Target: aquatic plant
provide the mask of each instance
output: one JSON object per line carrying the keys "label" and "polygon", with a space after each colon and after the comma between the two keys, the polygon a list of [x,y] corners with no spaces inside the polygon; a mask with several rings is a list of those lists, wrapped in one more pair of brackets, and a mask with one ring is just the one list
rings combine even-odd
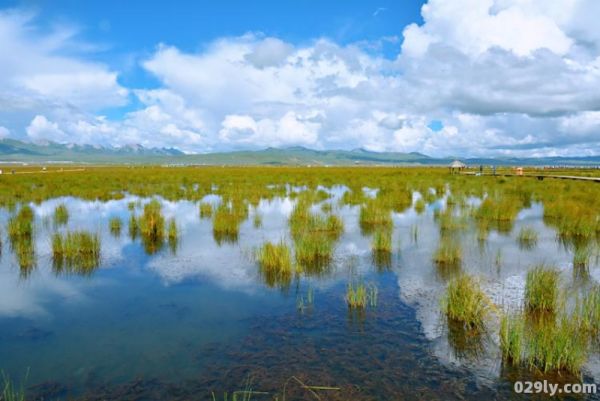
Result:
{"label": "aquatic plant", "polygon": [[373,264],[380,269],[387,269],[391,267],[392,245],[392,234],[391,230],[382,229],[375,232],[371,243],[372,256]]}
{"label": "aquatic plant", "polygon": [[546,320],[542,320],[537,328],[529,332],[527,362],[530,367],[537,369],[544,373],[555,371],[566,371],[575,374],[579,374],[583,365],[587,358],[587,350],[588,344],[581,332],[578,320],[574,319],[563,312],[556,319]]}
{"label": "aquatic plant", "polygon": [[21,274],[25,276],[29,274],[35,265],[34,235],[34,217],[33,210],[27,205],[21,207],[17,214],[9,219],[8,226],[8,233],[10,245],[16,256],[19,266],[21,270]]}
{"label": "aquatic plant", "polygon": [[525,320],[522,314],[503,314],[501,318],[500,333],[500,348],[502,352],[503,361],[511,365],[519,365],[525,357],[525,349],[526,345],[525,340]]}
{"label": "aquatic plant", "polygon": [[66,225],[69,219],[69,213],[67,208],[65,204],[63,203],[62,203],[57,206],[54,210],[53,218],[55,225],[59,226],[62,225]]}
{"label": "aquatic plant", "polygon": [[143,213],[139,219],[139,229],[146,252],[151,254],[156,252],[162,248],[164,242],[165,230],[165,219],[162,213],[162,206],[160,202],[154,199],[145,205]]}
{"label": "aquatic plant", "polygon": [[538,234],[533,227],[522,227],[519,232],[517,238],[519,245],[522,249],[529,249],[533,248],[537,244],[538,238]]}
{"label": "aquatic plant", "polygon": [[421,214],[424,212],[426,205],[426,204],[423,198],[419,198],[415,203],[414,208],[417,214]]}
{"label": "aquatic plant", "polygon": [[212,216],[213,212],[213,208],[211,204],[207,202],[201,202],[199,206],[199,213],[201,218],[209,218]]}
{"label": "aquatic plant", "polygon": [[378,287],[374,284],[365,285],[363,282],[354,283],[348,282],[345,299],[347,304],[350,309],[365,309],[367,306],[376,307],[377,305]]}
{"label": "aquatic plant", "polygon": [[169,246],[170,248],[173,253],[176,251],[178,243],[179,237],[179,232],[175,218],[170,218],[168,222],[167,235]]}
{"label": "aquatic plant", "polygon": [[390,209],[382,202],[375,199],[369,200],[360,208],[359,221],[360,226],[363,233],[368,234],[372,233],[377,228],[384,229],[391,229],[393,225]]}
{"label": "aquatic plant", "polygon": [[448,237],[443,236],[440,242],[438,247],[433,256],[433,261],[439,266],[460,266],[462,259],[462,251],[460,245],[454,240]]}
{"label": "aquatic plant", "polygon": [[598,340],[600,336],[600,285],[596,284],[584,295],[582,299],[577,299],[577,305],[575,311],[576,318],[580,321],[583,332],[588,333],[593,340]]}
{"label": "aquatic plant", "polygon": [[98,234],[94,234],[84,231],[75,231],[64,234],[54,233],[52,237],[52,252],[55,269],[61,270],[64,265],[70,271],[85,274],[91,273],[99,265],[100,257],[100,238]]}
{"label": "aquatic plant", "polygon": [[121,233],[122,226],[122,222],[120,218],[115,216],[116,217],[111,217],[109,220],[109,229],[112,235],[116,237],[119,237]]}
{"label": "aquatic plant", "polygon": [[139,225],[138,220],[135,215],[133,213],[130,215],[128,228],[130,240],[135,240],[137,237],[139,233]]}
{"label": "aquatic plant", "polygon": [[587,269],[589,265],[589,261],[591,256],[591,252],[589,246],[576,246],[573,256],[573,267],[576,269]]}
{"label": "aquatic plant", "polygon": [[528,271],[526,278],[525,291],[525,307],[528,312],[547,312],[552,313],[556,311],[558,305],[559,287],[558,289],[559,279],[559,272],[556,268],[547,267],[543,265],[538,265]]}
{"label": "aquatic plant", "polygon": [[253,218],[253,227],[258,229],[259,228],[262,226],[262,216],[259,212],[255,211]]}
{"label": "aquatic plant", "polygon": [[235,199],[230,202],[221,203],[213,213],[213,236],[216,242],[220,245],[224,242],[232,243],[237,241],[239,233],[239,228],[241,224],[248,216],[248,211],[247,204],[240,200]]}
{"label": "aquatic plant", "polygon": [[29,374],[28,370],[25,377],[25,379],[21,382],[19,387],[16,387],[11,378],[2,370],[2,390],[0,398],[1,401],[25,401],[26,399],[25,383],[27,380]]}
{"label": "aquatic plant", "polygon": [[449,282],[445,295],[442,301],[443,310],[448,319],[462,324],[468,329],[483,330],[485,320],[490,311],[491,302],[481,289],[478,281],[470,275],[465,274],[461,274]]}
{"label": "aquatic plant", "polygon": [[268,285],[273,286],[276,284],[281,284],[286,285],[290,282],[294,269],[292,262],[291,252],[289,246],[282,240],[277,244],[269,242],[262,245],[256,252],[256,259],[260,269],[265,278]]}

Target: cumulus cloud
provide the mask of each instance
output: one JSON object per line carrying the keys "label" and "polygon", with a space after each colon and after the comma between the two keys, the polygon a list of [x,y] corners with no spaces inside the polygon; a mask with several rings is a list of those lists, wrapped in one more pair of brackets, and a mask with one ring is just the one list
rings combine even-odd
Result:
{"label": "cumulus cloud", "polygon": [[[0,104],[13,110],[37,110],[26,119],[12,125],[0,120],[13,134],[21,123],[29,138],[117,145],[136,143],[153,147],[172,146],[190,152],[300,145],[321,149],[360,147],[376,151],[417,151],[435,156],[544,155],[587,155],[600,153],[599,139],[600,85],[600,29],[592,17],[600,7],[595,0],[454,0],[429,0],[422,8],[423,23],[397,28],[403,35],[401,52],[391,59],[358,43],[343,46],[322,37],[300,45],[258,33],[217,39],[196,52],[183,51],[175,45],[161,44],[139,66],[158,80],[158,88],[123,88],[118,82],[118,73],[103,65],[61,55],[60,49],[72,45],[73,32],[65,30],[43,35],[34,29],[31,16],[13,13],[0,13],[0,72],[7,72],[0,80]],[[102,116],[99,108],[121,104],[134,95],[140,106],[113,122]],[[26,67],[11,54],[18,54],[15,43],[32,55]],[[433,120],[441,122],[441,129],[430,129]]]}

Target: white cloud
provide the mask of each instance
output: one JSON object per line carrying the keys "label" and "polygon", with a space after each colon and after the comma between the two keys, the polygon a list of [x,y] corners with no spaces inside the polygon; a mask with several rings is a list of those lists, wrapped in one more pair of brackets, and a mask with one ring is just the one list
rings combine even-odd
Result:
{"label": "white cloud", "polygon": [[67,27],[60,27],[46,33],[36,28],[34,15],[16,11],[0,11],[0,81],[1,97],[31,98],[51,104],[61,103],[76,107],[94,110],[106,107],[123,106],[127,101],[128,91],[117,83],[117,73],[110,70],[104,65],[87,61],[82,57],[64,55],[79,47],[74,38],[76,32]]}
{"label": "white cloud", "polygon": [[[405,34],[401,52],[393,61],[360,44],[341,46],[327,39],[317,39],[299,46],[259,34],[219,38],[197,52],[186,52],[175,46],[160,44],[140,65],[158,80],[158,88],[125,89],[118,84],[117,73],[106,66],[85,61],[85,57],[66,57],[61,49],[74,46],[73,32],[65,29],[43,34],[36,30],[30,16],[14,13],[0,13],[0,71],[6,75],[0,79],[0,122],[14,134],[25,129],[29,138],[116,145],[136,143],[151,147],[177,147],[188,152],[298,145],[320,148],[364,148],[377,151],[415,151],[437,156],[600,154],[598,135],[600,104],[600,27],[591,16],[600,8],[595,0],[431,0],[422,8],[423,24],[397,28]],[[98,108],[121,104],[132,93],[141,105],[114,122],[98,114]],[[444,127],[436,132],[427,127],[432,120],[440,120]],[[13,55],[27,52],[22,61]],[[19,121],[14,115],[28,115]]]}
{"label": "white cloud", "polygon": [[30,139],[36,142],[41,140],[50,139],[57,141],[64,141],[69,137],[58,126],[58,124],[50,121],[43,115],[36,115],[26,129],[27,134]]}
{"label": "white cloud", "polygon": [[8,129],[2,126],[0,126],[0,139],[3,139],[9,136],[10,133]]}

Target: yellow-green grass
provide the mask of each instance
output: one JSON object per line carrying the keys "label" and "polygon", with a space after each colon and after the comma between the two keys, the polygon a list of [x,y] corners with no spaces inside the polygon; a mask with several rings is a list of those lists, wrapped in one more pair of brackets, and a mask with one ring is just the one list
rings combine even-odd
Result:
{"label": "yellow-green grass", "polygon": [[179,231],[175,218],[170,218],[167,225],[168,226],[167,231],[167,235],[169,246],[172,252],[176,251],[179,239]]}
{"label": "yellow-green grass", "polygon": [[368,201],[360,207],[359,222],[360,226],[363,233],[371,233],[376,229],[391,229],[393,225],[390,208],[381,201],[376,199],[373,199]]}
{"label": "yellow-green grass", "polygon": [[460,266],[462,259],[462,250],[459,243],[455,240],[445,236],[444,235],[441,239],[437,249],[432,257],[437,266]]}
{"label": "yellow-green grass", "polygon": [[467,274],[461,274],[450,281],[447,287],[445,295],[442,301],[442,308],[447,318],[452,321],[460,323],[466,328],[481,331],[485,328],[485,321],[491,309],[491,302],[481,289],[480,285],[478,280]]}
{"label": "yellow-green grass", "polygon": [[362,282],[358,282],[356,283],[352,281],[348,283],[345,298],[347,305],[350,309],[365,309],[367,306],[376,307],[377,303],[378,291],[377,285],[373,284],[367,285]]}
{"label": "yellow-green grass", "polygon": [[109,229],[111,234],[116,237],[119,237],[121,233],[122,227],[122,221],[119,217],[115,216],[109,219]]}
{"label": "yellow-green grass", "polygon": [[156,252],[161,249],[164,243],[165,231],[165,219],[162,213],[162,205],[158,200],[154,199],[145,205],[143,213],[139,219],[139,229],[144,246],[147,252],[151,254]]}
{"label": "yellow-green grass", "polygon": [[256,257],[260,270],[269,286],[281,285],[286,286],[290,282],[294,269],[290,248],[282,239],[279,243],[265,242],[256,252]]}
{"label": "yellow-green grass", "polygon": [[591,251],[589,246],[577,246],[574,251],[573,256],[573,267],[576,269],[586,269],[589,267],[589,263],[591,255]]}
{"label": "yellow-green grass", "polygon": [[212,216],[213,212],[213,208],[211,203],[205,202],[201,202],[199,206],[199,213],[201,218],[209,218]]}
{"label": "yellow-green grass", "polygon": [[35,258],[34,241],[34,217],[33,210],[27,205],[20,208],[17,214],[10,218],[8,224],[8,234],[11,248],[15,254],[18,263],[21,270],[21,275],[28,275],[34,267],[36,262]]}
{"label": "yellow-green grass", "polygon": [[527,272],[525,288],[525,309],[530,312],[541,313],[553,313],[558,309],[559,295],[559,285],[560,275],[557,269],[550,267],[539,265],[531,269]]}
{"label": "yellow-green grass", "polygon": [[517,365],[521,364],[526,356],[525,353],[526,349],[525,334],[525,319],[521,313],[515,313],[511,314],[503,314],[501,319],[499,339],[500,337],[500,348],[502,353],[503,361],[511,365]]}
{"label": "yellow-green grass", "polygon": [[538,233],[534,228],[530,227],[522,227],[518,234],[517,239],[519,246],[523,249],[531,249],[537,245],[538,239]]}
{"label": "yellow-green grass", "polygon": [[261,227],[262,227],[263,219],[262,215],[257,211],[255,211],[253,217],[253,227],[257,229]]}
{"label": "yellow-green grass", "polygon": [[229,243],[233,243],[237,241],[239,233],[239,227],[246,217],[246,213],[236,207],[222,203],[214,212],[213,217],[213,236],[215,240],[219,245],[224,242]]}
{"label": "yellow-green grass", "polygon": [[415,203],[414,208],[417,214],[421,214],[425,211],[426,205],[425,201],[423,198],[419,198]]}
{"label": "yellow-green grass", "polygon": [[67,208],[65,204],[61,202],[54,210],[53,218],[55,225],[61,226],[59,225],[66,225],[69,219],[69,213]]}
{"label": "yellow-green grass", "polygon": [[581,298],[577,300],[576,314],[581,323],[581,327],[584,332],[590,335],[591,339],[598,341],[600,338],[600,285],[596,284]]}
{"label": "yellow-green grass", "polygon": [[128,230],[131,240],[135,240],[139,234],[139,229],[140,231],[138,219],[136,217],[134,213],[131,213],[129,220]]}
{"label": "yellow-green grass", "polygon": [[63,234],[55,233],[52,237],[52,251],[54,266],[60,271],[64,265],[71,271],[84,274],[92,272],[99,264],[100,260],[100,239],[99,235],[84,231],[74,231]]}

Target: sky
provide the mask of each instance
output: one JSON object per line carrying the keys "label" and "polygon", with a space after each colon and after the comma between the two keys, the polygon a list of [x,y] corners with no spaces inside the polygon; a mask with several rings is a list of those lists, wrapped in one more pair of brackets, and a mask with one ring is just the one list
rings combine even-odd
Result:
{"label": "sky", "polygon": [[148,1],[0,0],[0,137],[39,143],[55,142],[111,146],[142,145],[146,147],[173,148],[192,153],[299,146],[315,149],[364,149],[372,151],[418,152],[433,156],[600,156],[600,23],[600,2],[596,0],[367,0],[224,1],[212,2],[184,1],[156,2]]}

